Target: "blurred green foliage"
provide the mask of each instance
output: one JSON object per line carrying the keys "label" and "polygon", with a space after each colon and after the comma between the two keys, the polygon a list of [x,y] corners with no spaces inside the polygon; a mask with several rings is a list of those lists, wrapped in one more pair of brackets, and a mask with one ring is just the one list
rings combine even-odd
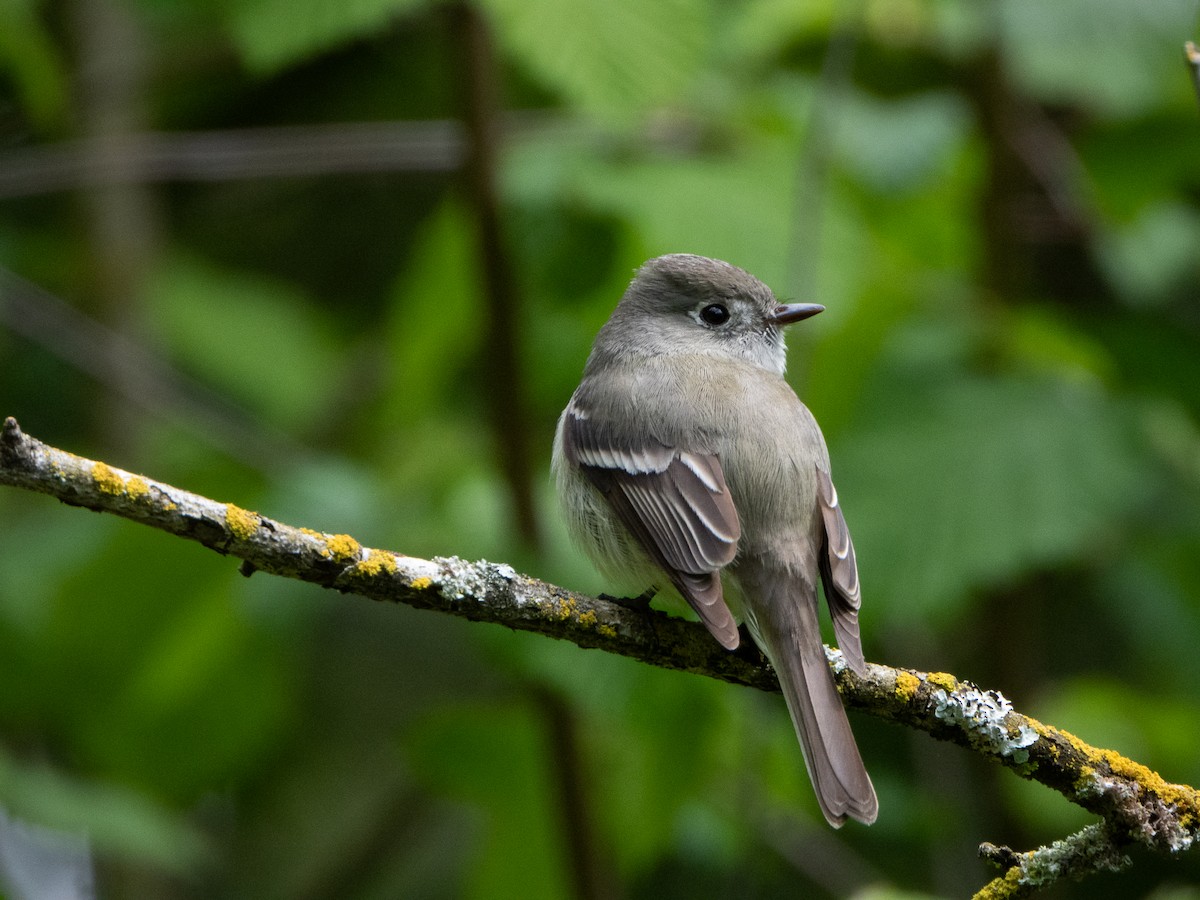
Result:
{"label": "blurred green foliage", "polygon": [[[783,297],[821,300],[829,312],[792,332],[791,379],[824,426],[862,568],[867,657],[894,665],[948,671],[1006,693],[1020,709],[1196,786],[1200,777],[1200,111],[1180,51],[1199,26],[1195,1],[871,0],[841,5],[830,0],[485,0],[503,101],[499,182],[504,250],[516,274],[522,377],[503,386],[524,398],[540,543],[522,539],[498,448],[515,437],[488,424],[494,379],[476,201],[458,176],[458,131],[419,163],[338,168],[287,136],[306,172],[192,177],[178,160],[157,177],[98,180],[103,141],[143,127],[182,134],[278,126],[459,119],[463,111],[464,17],[421,0],[206,0],[8,0],[0,4],[0,264],[130,337],[165,365],[149,368],[113,355],[61,317],[38,330],[7,280],[0,287],[0,411],[51,443],[288,521],[414,554],[486,557],[582,590],[606,587],[566,543],[545,476],[554,422],[575,384],[593,337],[641,260],[681,250],[725,258],[758,274]],[[103,897],[582,897],[580,872],[598,897],[961,896],[990,876],[973,856],[981,839],[1028,849],[1088,823],[1085,813],[958,750],[858,716],[854,724],[882,800],[878,824],[830,834],[820,822],[781,702],[550,641],[337,596],[261,576],[243,580],[228,559],[150,531],[6,490],[0,499],[0,807],[22,820],[90,837]],[[1175,862],[1139,855],[1131,872],[1055,889],[1054,896],[1196,898],[1196,853]],[[53,151],[82,136],[80,166],[61,166]]]}

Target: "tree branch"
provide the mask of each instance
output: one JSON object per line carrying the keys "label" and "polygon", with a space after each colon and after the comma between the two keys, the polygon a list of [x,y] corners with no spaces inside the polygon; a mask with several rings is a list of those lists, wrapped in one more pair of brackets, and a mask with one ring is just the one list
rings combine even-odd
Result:
{"label": "tree branch", "polygon": [[[45,445],[24,434],[11,416],[0,431],[0,483],[48,494],[68,504],[111,513],[198,542],[218,552],[242,559],[244,575],[259,570],[382,601],[389,601],[537,633],[629,657],[661,667],[695,673],[767,691],[779,691],[774,672],[749,640],[734,654],[721,649],[699,624],[577,593],[517,573],[508,565],[448,558],[421,559],[363,546],[349,535],[333,535],[296,527]],[[1057,877],[1111,869],[1123,846],[1136,843],[1172,855],[1191,848],[1200,837],[1200,794],[1193,786],[1170,784],[1153,771],[1110,750],[1093,747],[1074,736],[1015,711],[1006,697],[948,675],[870,664],[865,678],[849,671],[839,650],[826,649],[839,689],[848,706],[966,747],[1058,792],[1104,820],[1097,828],[1025,855],[986,848],[983,854],[1007,869],[981,896],[1020,896],[1045,883],[1047,867],[1034,865],[1055,852],[1073,855],[1076,867],[1059,866]],[[1092,852],[1103,843],[1106,853]]]}
{"label": "tree branch", "polygon": [[1131,865],[1131,861],[1102,823],[1088,826],[1070,837],[1033,851],[1022,853],[988,843],[981,844],[979,856],[996,864],[1005,874],[995,879],[975,895],[975,900],[995,900],[1028,896],[1064,877],[1079,878],[1101,871],[1119,872]]}

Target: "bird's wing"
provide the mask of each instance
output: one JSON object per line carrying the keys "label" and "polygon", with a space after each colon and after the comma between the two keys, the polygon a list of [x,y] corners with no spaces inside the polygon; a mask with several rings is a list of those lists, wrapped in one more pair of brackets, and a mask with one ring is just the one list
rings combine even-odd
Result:
{"label": "bird's wing", "polygon": [[865,674],[865,661],[862,651],[858,617],[861,600],[860,587],[854,548],[846,522],[839,505],[837,493],[829,474],[817,465],[817,500],[824,528],[824,546],[819,558],[824,590],[830,611],[838,644],[852,670],[859,674]]}
{"label": "bird's wing", "polygon": [[638,443],[618,437],[574,402],[566,410],[563,434],[563,451],[595,485],[646,553],[665,573],[713,635],[725,648],[735,649],[739,642],[737,625],[723,597],[720,570],[734,559],[740,534],[740,523],[718,457],[667,446],[653,439]]}

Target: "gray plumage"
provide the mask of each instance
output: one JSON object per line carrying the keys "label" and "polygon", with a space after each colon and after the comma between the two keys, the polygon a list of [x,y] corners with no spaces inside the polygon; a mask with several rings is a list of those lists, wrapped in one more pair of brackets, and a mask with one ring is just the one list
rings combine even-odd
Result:
{"label": "gray plumage", "polygon": [[822,308],[778,303],[769,288],[745,271],[718,260],[679,254],[652,259],[641,268],[597,338],[579,386],[560,419],[553,452],[557,486],[570,533],[606,576],[631,587],[670,582],[723,647],[735,649],[739,641],[735,614],[742,619],[777,671],[822,812],[835,828],[851,818],[870,824],[879,807],[823,653],[817,615],[817,579],[822,580],[838,643],[853,671],[865,672],[858,622],[860,595],[854,549],[830,476],[827,449],[815,420],[783,378],[787,358],[781,328]]}

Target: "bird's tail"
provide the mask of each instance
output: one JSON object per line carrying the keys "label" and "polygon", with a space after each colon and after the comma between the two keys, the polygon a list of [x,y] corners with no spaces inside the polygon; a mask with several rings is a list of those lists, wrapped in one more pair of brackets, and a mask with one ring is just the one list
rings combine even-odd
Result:
{"label": "bird's tail", "polygon": [[760,602],[746,601],[746,619],[754,638],[775,667],[821,810],[831,826],[840,827],[849,817],[869,825],[877,819],[878,800],[858,749],[844,707],[836,689],[820,637],[815,590],[800,577],[776,577],[752,586]]}

